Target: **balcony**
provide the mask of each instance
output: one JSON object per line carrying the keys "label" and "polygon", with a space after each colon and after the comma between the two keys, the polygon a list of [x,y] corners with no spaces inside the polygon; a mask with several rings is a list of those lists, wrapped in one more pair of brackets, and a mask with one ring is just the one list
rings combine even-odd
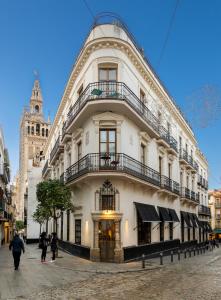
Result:
{"label": "balcony", "polygon": [[63,185],[65,181],[64,174],[63,172],[60,176],[60,183],[63,183]]}
{"label": "balcony", "polygon": [[167,147],[169,152],[171,152],[173,154],[177,154],[177,141],[175,140],[167,129],[160,125],[159,128],[159,132],[160,138],[157,142],[162,145]]}
{"label": "balcony", "polygon": [[178,183],[175,181],[163,175],[161,175],[160,178],[160,184],[161,188],[160,192],[166,191],[167,193],[173,195],[171,194],[179,195],[180,193],[180,188],[179,183]]}
{"label": "balcony", "polygon": [[68,134],[67,131],[67,124],[66,121],[63,125],[62,130],[61,142],[64,143],[70,140],[71,138],[71,134]]}
{"label": "balcony", "polygon": [[216,209],[220,209],[221,207],[221,203],[215,203],[215,207]]}
{"label": "balcony", "polygon": [[50,172],[51,168],[49,165],[49,164],[48,160],[47,160],[42,170],[42,176],[43,178],[46,177],[49,172]]}
{"label": "balcony", "polygon": [[[87,119],[90,115],[99,111],[102,111],[102,107],[104,107],[104,111],[110,111],[124,114],[139,124],[143,129],[148,131],[149,134],[155,137],[159,136],[159,124],[158,120],[152,113],[144,104],[124,83],[120,82],[97,82],[93,83],[90,83],[83,92],[70,110],[67,116],[67,123],[66,128],[67,132],[73,127],[80,127],[80,119]],[[81,113],[79,116],[79,111]]]}
{"label": "balcony", "polygon": [[160,176],[159,172],[158,172],[127,155],[122,153],[90,153],[85,156],[77,162],[68,168],[65,173],[65,183],[70,185],[83,178],[90,176],[112,176],[121,177],[135,181],[149,186],[156,190],[160,189]]}
{"label": "balcony", "polygon": [[185,201],[190,202],[193,204],[199,204],[199,199],[197,195],[193,190],[192,192],[189,188],[183,187],[181,189],[181,200]]}
{"label": "balcony", "polygon": [[198,210],[198,214],[200,215],[211,216],[211,212],[209,207],[203,205],[199,205]]}
{"label": "balcony", "polygon": [[6,185],[7,184],[10,182],[10,170],[8,164],[4,163],[0,163],[0,176]]}
{"label": "balcony", "polygon": [[64,145],[61,144],[61,137],[59,136],[56,141],[54,146],[50,154],[50,164],[52,165],[59,156],[60,154],[64,152]]}
{"label": "balcony", "polygon": [[199,168],[197,163],[196,163],[191,155],[188,155],[187,151],[184,149],[180,149],[179,153],[180,153],[179,157],[180,161],[180,164],[185,165],[188,170],[189,168],[192,172],[196,173],[198,169]]}
{"label": "balcony", "polygon": [[199,185],[203,188],[207,190],[208,190],[208,181],[202,177],[203,176],[198,174],[198,180],[197,181],[198,185]]}

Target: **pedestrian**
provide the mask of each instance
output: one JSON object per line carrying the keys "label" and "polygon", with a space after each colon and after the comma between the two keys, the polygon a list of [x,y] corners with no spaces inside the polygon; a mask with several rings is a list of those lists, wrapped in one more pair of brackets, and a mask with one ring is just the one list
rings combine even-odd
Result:
{"label": "pedestrian", "polygon": [[48,244],[46,236],[46,232],[43,232],[40,237],[39,248],[42,249],[41,258],[41,262],[44,263],[46,258],[47,250],[47,244]]}
{"label": "pedestrian", "polygon": [[52,254],[52,258],[51,262],[54,262],[55,260],[55,255],[57,248],[58,250],[57,243],[57,235],[56,233],[52,233],[51,248]]}
{"label": "pedestrian", "polygon": [[24,254],[25,252],[24,244],[22,240],[19,236],[18,233],[15,233],[15,235],[12,241],[10,242],[9,249],[10,251],[12,248],[12,252],[14,260],[14,266],[15,270],[18,270],[19,265],[20,261],[21,252],[22,250]]}

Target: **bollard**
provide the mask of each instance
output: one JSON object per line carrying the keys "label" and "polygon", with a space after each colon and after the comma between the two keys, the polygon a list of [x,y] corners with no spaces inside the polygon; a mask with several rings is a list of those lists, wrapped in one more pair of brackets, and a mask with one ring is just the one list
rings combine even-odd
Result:
{"label": "bollard", "polygon": [[184,257],[186,260],[186,248],[184,251]]}
{"label": "bollard", "polygon": [[171,251],[171,264],[173,261],[173,251]]}
{"label": "bollard", "polygon": [[196,252],[195,254],[196,250],[195,247],[193,251],[195,257]]}
{"label": "bollard", "polygon": [[163,253],[161,251],[160,256],[160,265],[163,265]]}
{"label": "bollard", "polygon": [[145,256],[146,255],[142,254],[142,267],[144,270],[145,266]]}
{"label": "bollard", "polygon": [[178,261],[180,261],[180,250],[178,250]]}

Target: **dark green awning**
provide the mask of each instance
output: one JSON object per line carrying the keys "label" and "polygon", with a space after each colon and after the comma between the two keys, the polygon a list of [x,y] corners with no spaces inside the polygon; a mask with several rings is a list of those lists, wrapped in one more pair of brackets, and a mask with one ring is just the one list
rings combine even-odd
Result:
{"label": "dark green awning", "polygon": [[159,215],[162,222],[171,222],[171,218],[169,214],[168,209],[164,207],[159,207],[158,205]]}
{"label": "dark green awning", "polygon": [[155,206],[147,204],[140,203],[134,202],[136,207],[137,211],[139,214],[143,222],[160,222],[160,218],[156,211]]}
{"label": "dark green awning", "polygon": [[192,225],[191,225],[189,217],[187,212],[181,211],[180,210],[181,215],[183,218],[187,226],[188,227],[192,227]]}
{"label": "dark green awning", "polygon": [[170,208],[168,208],[169,216],[170,214],[171,221],[176,222],[180,222],[180,221],[175,210]]}

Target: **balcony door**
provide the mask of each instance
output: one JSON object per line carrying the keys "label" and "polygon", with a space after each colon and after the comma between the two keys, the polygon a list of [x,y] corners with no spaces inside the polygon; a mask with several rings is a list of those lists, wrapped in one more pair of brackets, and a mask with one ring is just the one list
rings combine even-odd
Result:
{"label": "balcony door", "polygon": [[116,130],[114,129],[100,129],[100,143],[99,147],[100,157],[100,165],[103,166],[110,166],[112,161],[117,160],[116,155]]}
{"label": "balcony door", "polygon": [[102,96],[107,97],[113,97],[118,95],[117,84],[116,85],[117,79],[117,67],[115,64],[111,65],[106,64],[99,66],[98,76],[99,84],[99,88],[102,92]]}

